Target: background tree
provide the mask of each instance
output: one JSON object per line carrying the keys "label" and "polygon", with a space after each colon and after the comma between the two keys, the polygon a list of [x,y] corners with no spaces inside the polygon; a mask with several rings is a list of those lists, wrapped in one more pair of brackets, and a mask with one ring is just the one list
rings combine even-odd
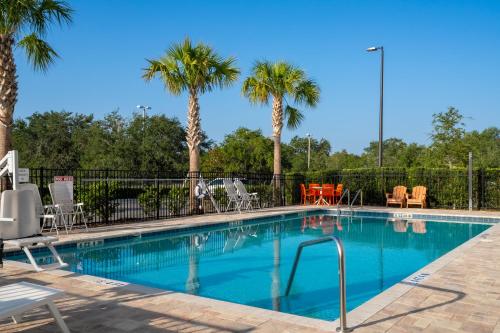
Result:
{"label": "background tree", "polygon": [[93,116],[89,116],[62,111],[60,112],[51,111],[43,113],[35,113],[24,120],[15,121],[13,133],[13,142],[19,153],[20,166],[34,168],[40,168],[75,169],[80,166],[80,158],[87,145],[81,140],[88,138],[89,128],[92,126]]}
{"label": "background tree", "polygon": [[208,153],[203,159],[203,171],[214,171],[237,172],[245,173],[247,172],[268,174],[272,172],[273,154],[272,141],[264,136],[260,130],[252,130],[245,128],[239,128],[233,132],[227,135],[218,147]]}
{"label": "background tree", "polygon": [[[308,148],[309,140],[307,137],[302,137],[294,136],[288,145],[291,150],[291,156],[289,157],[291,164],[291,171],[297,172],[306,171],[307,169]],[[310,171],[322,170],[326,169],[328,165],[331,148],[329,141],[323,138],[319,140],[311,137],[311,154]]]}
{"label": "background tree", "polygon": [[467,149],[462,141],[465,134],[463,119],[463,115],[455,107],[449,107],[447,112],[434,114],[432,123],[433,125],[433,130],[431,137],[433,142],[430,147],[431,149],[431,159],[427,162],[435,166],[446,166],[451,167],[463,165],[467,158]]}
{"label": "background tree", "polygon": [[1,0],[0,5],[0,158],[4,156],[11,147],[11,132],[14,110],[17,99],[18,89],[16,68],[13,50],[15,46],[24,50],[28,59],[36,70],[46,70],[58,55],[47,42],[42,39],[48,31],[51,25],[56,24],[60,25],[71,21],[72,10],[65,1],[53,0]]}
{"label": "background tree", "polygon": [[[273,63],[266,61],[262,62],[258,62],[253,66],[251,76],[246,79],[243,84],[242,91],[243,95],[253,103],[268,104],[272,98],[272,123],[274,142],[274,158],[273,173],[279,178],[281,174],[281,136],[284,118],[286,119],[288,128],[297,128],[301,122],[304,116],[298,109],[289,104],[287,98],[289,98],[294,104],[312,107],[316,106],[319,100],[320,90],[317,84],[312,80],[307,78],[304,71],[285,62],[279,62]],[[283,108],[283,102],[287,104]]]}

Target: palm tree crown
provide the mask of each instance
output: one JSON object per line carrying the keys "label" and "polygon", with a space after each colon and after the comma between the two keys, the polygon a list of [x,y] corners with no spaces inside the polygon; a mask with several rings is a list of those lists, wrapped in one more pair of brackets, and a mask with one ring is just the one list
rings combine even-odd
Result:
{"label": "palm tree crown", "polygon": [[223,88],[231,85],[238,77],[239,71],[234,65],[235,59],[231,57],[224,59],[216,53],[208,46],[202,43],[193,46],[188,38],[181,44],[176,44],[169,48],[164,56],[156,60],[148,60],[149,66],[145,69],[143,77],[148,81],[157,76],[161,78],[167,88],[172,94],[177,95],[186,90],[190,92],[201,93],[212,91],[216,87]]}
{"label": "palm tree crown", "polygon": [[281,100],[284,99],[287,104],[283,113],[287,120],[287,126],[293,129],[298,127],[304,116],[299,110],[288,103],[287,97],[290,97],[296,105],[303,105],[311,107],[316,106],[319,100],[320,90],[318,86],[313,80],[306,78],[305,72],[299,68],[285,62],[279,62],[273,63],[266,61],[259,61],[252,67],[252,75],[244,81],[242,89],[243,94],[253,103],[269,104],[270,97]]}
{"label": "palm tree crown", "polygon": [[13,50],[15,46],[24,49],[28,59],[35,69],[45,71],[48,67],[58,56],[54,49],[43,39],[52,24],[60,25],[71,22],[72,9],[64,1],[54,0],[0,0],[0,158],[4,156],[11,147],[11,130],[13,122],[13,115],[17,97],[18,89],[16,68]]}
{"label": "palm tree crown", "polygon": [[[274,141],[274,175],[281,175],[281,133],[283,125],[283,120],[286,119],[288,128],[297,128],[300,124],[304,117],[301,111],[289,103],[288,98],[296,105],[302,105],[312,107],[316,106],[319,100],[320,90],[317,84],[312,80],[307,78],[305,72],[299,68],[284,62],[279,62],[273,63],[266,61],[259,61],[252,67],[252,75],[245,80],[242,89],[242,93],[253,103],[268,104],[272,97],[272,122]],[[283,102],[287,103],[283,110]]]}
{"label": "palm tree crown", "polygon": [[51,0],[2,0],[0,3],[0,35],[13,38],[13,42],[25,50],[29,61],[31,62],[35,69],[46,70],[48,66],[53,62],[58,55],[55,51],[47,42],[42,39],[46,34],[50,26],[54,24],[60,25],[71,22],[71,16],[73,11],[65,1]]}

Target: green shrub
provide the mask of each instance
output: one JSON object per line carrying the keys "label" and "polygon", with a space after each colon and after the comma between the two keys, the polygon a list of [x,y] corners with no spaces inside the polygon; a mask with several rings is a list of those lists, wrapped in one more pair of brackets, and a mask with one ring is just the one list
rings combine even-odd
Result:
{"label": "green shrub", "polygon": [[149,186],[141,193],[137,197],[139,204],[144,211],[148,216],[154,216],[160,208],[161,204],[160,192],[156,186]]}
{"label": "green shrub", "polygon": [[[77,196],[80,201],[84,203],[84,211],[87,213],[92,213],[96,216],[106,221],[113,215],[118,205],[114,200],[116,197],[116,192],[118,188],[118,183],[113,181],[98,181],[78,187],[76,190]],[[91,218],[94,216],[88,216]]]}
{"label": "green shrub", "polygon": [[166,206],[169,213],[173,215],[179,215],[182,209],[187,205],[189,198],[189,187],[179,187],[171,187],[168,192],[166,196]]}

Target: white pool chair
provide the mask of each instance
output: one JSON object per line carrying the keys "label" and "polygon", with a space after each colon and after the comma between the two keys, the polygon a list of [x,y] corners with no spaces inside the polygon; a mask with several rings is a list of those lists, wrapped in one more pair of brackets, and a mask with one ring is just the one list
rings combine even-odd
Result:
{"label": "white pool chair", "polygon": [[47,225],[48,228],[48,222],[50,219],[50,227],[49,232],[56,231],[56,235],[60,231],[58,230],[55,218],[54,209],[53,205],[43,205],[39,190],[36,184],[28,183],[20,184],[17,186],[18,190],[28,190],[32,191],[34,197],[37,216],[43,220],[41,230],[42,233]]}
{"label": "white pool chair", "polygon": [[241,180],[237,179],[233,182],[239,194],[241,201],[242,201],[241,206],[245,208],[246,209],[253,209],[252,202],[254,202],[258,208],[260,208],[260,204],[257,192],[252,193],[248,193],[244,185]]}
{"label": "white pool chair", "polygon": [[242,201],[239,197],[233,182],[231,180],[227,179],[223,179],[223,182],[225,190],[229,200],[226,209],[227,212],[231,205],[232,204],[234,203],[235,208],[240,214],[241,212],[241,207]]}
{"label": "white pool chair", "polygon": [[[40,222],[36,212],[34,196],[31,190],[6,190],[1,194],[0,213],[0,238],[4,238],[4,243],[20,248],[24,251],[35,270],[39,272],[47,269],[67,267],[58,254],[52,243],[59,239],[54,236],[40,236]],[[57,263],[48,265],[40,266],[37,264],[30,251],[29,245],[42,244],[49,249]]]}
{"label": "white pool chair", "polygon": [[65,294],[60,290],[48,287],[38,285],[26,282],[21,282],[3,286],[0,287],[0,319],[4,319],[10,317],[17,323],[21,322],[22,314],[29,311],[46,305],[50,313],[51,313],[60,329],[64,333],[68,333],[70,332],[59,311],[53,302],[53,300],[61,297]]}
{"label": "white pool chair", "polygon": [[56,183],[49,184],[49,189],[53,203],[54,211],[56,218],[60,218],[65,228],[66,232],[71,231],[74,225],[79,217],[83,222],[86,230],[88,230],[86,219],[83,209],[83,203],[77,203],[75,204],[71,193],[70,193],[66,184]]}

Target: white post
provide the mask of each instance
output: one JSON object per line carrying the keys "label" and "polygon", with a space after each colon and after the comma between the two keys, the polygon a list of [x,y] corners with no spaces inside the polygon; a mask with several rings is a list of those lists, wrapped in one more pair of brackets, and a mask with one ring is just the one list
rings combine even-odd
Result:
{"label": "white post", "polygon": [[17,150],[13,150],[11,151],[12,169],[11,168],[12,176],[12,184],[13,190],[17,190],[17,185],[19,184],[18,167],[18,154]]}
{"label": "white post", "polygon": [[472,181],[472,166],[473,168],[472,159],[472,152],[469,152],[468,161],[468,189],[469,207],[469,211],[472,211],[473,206],[472,197],[473,196],[472,191],[473,182]]}

